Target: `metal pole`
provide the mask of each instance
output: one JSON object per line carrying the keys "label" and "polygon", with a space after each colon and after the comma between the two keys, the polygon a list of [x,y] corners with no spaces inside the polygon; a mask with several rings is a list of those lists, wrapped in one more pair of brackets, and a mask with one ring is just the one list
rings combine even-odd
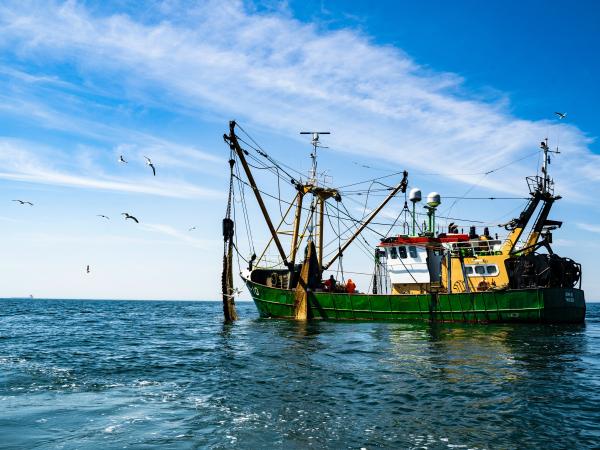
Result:
{"label": "metal pole", "polygon": [[542,146],[544,153],[543,174],[544,172],[543,186],[543,190],[542,188],[543,193],[547,193],[547,187],[548,175],[547,171],[548,167],[548,152],[549,148],[547,144],[548,140],[546,137],[545,141]]}
{"label": "metal pole", "polygon": [[318,254],[318,260],[319,268],[321,271],[323,260],[323,243],[324,235],[323,231],[324,217],[324,211],[325,199],[321,196],[318,197],[319,207],[319,232],[318,249],[319,247]]}
{"label": "metal pole", "polygon": [[416,213],[415,209],[416,205],[416,202],[413,201],[412,203],[413,207],[412,216],[412,236],[416,236]]}
{"label": "metal pole", "polygon": [[451,270],[452,259],[451,256],[451,250],[449,249],[448,248],[446,256],[447,270],[447,293],[450,294],[452,293],[452,289]]}
{"label": "metal pole", "polygon": [[239,145],[234,129],[236,124],[235,121],[230,121],[230,135],[226,137],[230,144],[231,149],[235,151],[241,163],[258,203],[277,248],[284,263],[289,268],[289,264],[287,257],[273,225],[265,205],[263,201],[254,179],[244,155],[244,152]]}
{"label": "metal pole", "polygon": [[291,247],[290,258],[290,270],[294,270],[295,261],[296,257],[298,242],[298,235],[301,218],[303,198],[304,194],[300,190],[296,198],[297,203],[295,215],[294,224],[293,234]]}

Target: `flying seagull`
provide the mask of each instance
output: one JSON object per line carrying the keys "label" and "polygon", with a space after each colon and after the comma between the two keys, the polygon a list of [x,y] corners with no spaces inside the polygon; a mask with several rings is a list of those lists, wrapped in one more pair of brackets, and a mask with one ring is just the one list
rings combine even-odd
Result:
{"label": "flying seagull", "polygon": [[18,202],[22,205],[27,204],[31,206],[33,206],[33,203],[28,201],[18,200],[20,199],[11,200],[14,202]]}
{"label": "flying seagull", "polygon": [[152,168],[154,177],[156,174],[156,172],[155,167],[152,162],[151,159],[146,156],[143,157],[147,160],[146,161],[147,165]]}
{"label": "flying seagull", "polygon": [[120,155],[118,161],[121,163],[127,164],[128,163],[123,157],[123,155]]}
{"label": "flying seagull", "polygon": [[555,114],[559,117],[557,118],[562,119],[566,118],[567,114],[566,112],[564,113],[559,112],[555,112]]}
{"label": "flying seagull", "polygon": [[190,230],[187,231],[192,231],[196,229],[196,227],[194,226],[188,229]]}
{"label": "flying seagull", "polygon": [[130,219],[131,219],[137,223],[139,223],[138,219],[135,217],[129,214],[124,212],[125,213],[121,213],[124,217],[125,215],[125,220]]}
{"label": "flying seagull", "polygon": [[101,217],[106,219],[109,220],[111,219],[108,217],[108,216],[100,214],[98,214],[97,217]]}

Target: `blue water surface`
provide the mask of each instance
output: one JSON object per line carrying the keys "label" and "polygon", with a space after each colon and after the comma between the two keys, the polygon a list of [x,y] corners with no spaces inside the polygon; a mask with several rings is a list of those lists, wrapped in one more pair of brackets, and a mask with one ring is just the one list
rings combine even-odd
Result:
{"label": "blue water surface", "polygon": [[451,324],[298,322],[258,319],[252,303],[237,304],[241,320],[232,325],[223,325],[221,305],[216,302],[184,302],[28,300],[0,300],[0,448],[216,448],[230,449],[379,448],[566,448],[600,448],[600,304],[589,304],[585,326],[504,325],[457,325]]}

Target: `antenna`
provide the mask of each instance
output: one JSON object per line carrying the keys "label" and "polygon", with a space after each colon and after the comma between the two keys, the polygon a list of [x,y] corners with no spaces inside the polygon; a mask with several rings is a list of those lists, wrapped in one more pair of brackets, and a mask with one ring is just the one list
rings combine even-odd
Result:
{"label": "antenna", "polygon": [[554,150],[551,150],[548,144],[548,138],[546,138],[540,143],[540,147],[544,153],[544,159],[542,169],[543,176],[542,185],[542,193],[547,193],[548,189],[551,185],[552,181],[548,173],[548,164],[550,164],[550,157],[549,153],[553,153],[558,154],[560,153],[558,147]]}
{"label": "antenna", "polygon": [[309,182],[311,184],[316,185],[317,179],[317,147],[325,148],[329,148],[324,146],[320,145],[319,139],[320,135],[327,135],[331,134],[330,132],[308,131],[301,131],[300,134],[303,135],[312,135],[312,139],[311,143],[313,147],[313,151],[310,156],[312,160],[312,164]]}

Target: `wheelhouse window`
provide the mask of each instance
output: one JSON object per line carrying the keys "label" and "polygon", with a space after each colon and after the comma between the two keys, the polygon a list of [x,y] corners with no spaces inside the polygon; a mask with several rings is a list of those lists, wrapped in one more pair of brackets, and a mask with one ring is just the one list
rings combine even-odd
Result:
{"label": "wheelhouse window", "polygon": [[399,254],[402,259],[406,259],[407,257],[407,251],[405,246],[401,246],[397,249],[399,250]]}
{"label": "wheelhouse window", "polygon": [[486,271],[488,275],[493,276],[498,274],[498,268],[495,264],[493,265],[487,265],[486,267]]}
{"label": "wheelhouse window", "polygon": [[414,259],[415,259],[418,257],[417,252],[417,250],[415,246],[409,246],[408,248],[410,257]]}
{"label": "wheelhouse window", "polygon": [[467,275],[469,275],[473,274],[473,267],[471,266],[465,266],[465,271]]}
{"label": "wheelhouse window", "polygon": [[398,255],[397,248],[395,247],[391,247],[389,250],[390,258],[393,259],[398,259]]}
{"label": "wheelhouse window", "polygon": [[485,275],[486,271],[486,267],[482,265],[477,265],[473,268],[475,269],[475,273],[479,275]]}

